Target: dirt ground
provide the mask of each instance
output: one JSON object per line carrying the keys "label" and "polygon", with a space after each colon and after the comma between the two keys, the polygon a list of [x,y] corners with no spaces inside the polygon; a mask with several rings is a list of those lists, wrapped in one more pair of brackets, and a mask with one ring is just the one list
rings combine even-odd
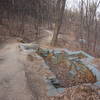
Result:
{"label": "dirt ground", "polygon": [[[8,37],[7,41],[0,43],[0,100],[35,100],[35,97],[34,97],[27,81],[27,79],[25,75],[25,63],[29,63],[27,62],[29,61],[25,62],[25,61],[23,57],[25,57],[20,54],[20,53],[18,49],[18,43],[15,39]],[[46,45],[50,44],[51,38],[52,37],[52,33],[50,31],[46,30],[45,29],[45,34],[46,32],[48,33],[46,37],[45,37],[39,41],[37,42],[40,44]]]}
{"label": "dirt ground", "polygon": [[[8,40],[5,45],[5,42],[2,46],[0,43],[0,100],[37,100],[34,95],[35,95],[32,90],[31,90],[27,80],[27,78],[25,74],[26,68],[27,63],[29,63],[28,60],[26,62],[25,58],[26,60],[25,56],[21,55],[20,51],[18,49],[18,42],[15,40],[10,39],[10,41]],[[40,43],[38,44],[45,46],[43,47],[52,48],[54,47],[50,47],[50,43],[52,38],[52,32],[47,30],[45,30],[44,33],[47,33],[47,36],[43,38],[39,41],[36,43]],[[34,87],[34,84],[31,85]],[[31,76],[34,78],[37,78],[35,77]],[[62,98],[61,100],[63,100]],[[77,100],[76,98],[75,100]],[[40,90],[39,91],[40,93]]]}
{"label": "dirt ground", "polygon": [[32,100],[34,99],[30,90],[28,86],[27,81],[25,75],[25,68],[24,64],[20,61],[20,54],[17,48],[17,46],[18,44],[14,42],[10,43],[6,45],[2,48],[0,50],[0,100]]}

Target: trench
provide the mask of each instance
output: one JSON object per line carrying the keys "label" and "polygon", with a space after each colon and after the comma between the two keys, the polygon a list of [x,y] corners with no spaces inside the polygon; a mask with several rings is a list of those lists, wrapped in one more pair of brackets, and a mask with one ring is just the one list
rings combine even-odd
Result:
{"label": "trench", "polygon": [[56,50],[54,51],[55,50],[43,49],[40,48],[36,51],[38,55],[42,57],[49,68],[49,70],[53,72],[53,74],[57,77],[55,78],[51,78],[50,81],[55,88],[63,88],[70,87],[83,84],[86,83],[95,83],[97,81],[96,77],[92,72],[87,66],[88,65],[82,64],[84,63],[80,60],[83,59],[87,58],[87,56],[81,53],[75,54],[68,54],[67,52],[63,51],[61,51],[57,52]]}

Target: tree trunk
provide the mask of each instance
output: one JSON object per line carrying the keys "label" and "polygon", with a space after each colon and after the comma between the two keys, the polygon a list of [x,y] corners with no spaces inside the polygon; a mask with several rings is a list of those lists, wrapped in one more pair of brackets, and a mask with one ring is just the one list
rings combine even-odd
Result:
{"label": "tree trunk", "polygon": [[[56,9],[57,13],[57,19],[55,23],[55,28],[54,33],[51,44],[53,46],[55,46],[57,42],[57,38],[62,24],[62,20],[64,12],[66,1],[67,0],[58,0],[57,3]],[[61,5],[62,2],[62,7]]]}
{"label": "tree trunk", "polygon": [[98,34],[97,27],[97,18],[95,21],[96,25],[95,26],[95,34],[94,39],[95,37],[94,41],[94,45],[93,50],[94,54],[96,51],[96,47]]}

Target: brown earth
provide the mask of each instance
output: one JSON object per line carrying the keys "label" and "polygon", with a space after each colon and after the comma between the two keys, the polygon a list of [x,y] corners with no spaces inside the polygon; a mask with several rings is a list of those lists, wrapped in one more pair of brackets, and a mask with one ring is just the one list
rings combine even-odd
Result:
{"label": "brown earth", "polygon": [[9,43],[2,48],[0,50],[0,100],[33,100],[32,94],[28,86],[27,81],[25,75],[25,67],[23,63],[22,63],[20,59],[21,57],[21,56],[17,48],[18,45],[19,44],[14,41],[11,42],[13,43]]}

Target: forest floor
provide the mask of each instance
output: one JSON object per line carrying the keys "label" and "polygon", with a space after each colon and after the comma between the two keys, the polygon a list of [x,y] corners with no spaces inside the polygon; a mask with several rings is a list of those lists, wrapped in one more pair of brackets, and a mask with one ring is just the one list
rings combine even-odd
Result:
{"label": "forest floor", "polygon": [[[18,49],[18,44],[19,44],[16,40],[15,38],[15,40],[11,38],[9,42],[9,39],[7,42],[9,43],[5,43],[1,45],[0,50],[0,100],[35,100],[31,90],[27,81],[27,77],[25,75],[25,68],[26,66],[24,65],[28,63],[28,61],[25,61],[25,57],[21,55],[19,50]],[[36,43],[37,43],[45,47],[50,48],[54,48],[56,47],[51,47],[50,45],[52,38],[52,31],[46,30],[42,30],[43,34],[44,32],[44,37],[35,42]],[[70,49],[72,49],[73,46],[71,45],[67,46],[67,44],[64,46],[67,47]],[[72,40],[73,41],[74,41],[73,37]],[[69,42],[71,42],[70,40]]]}

